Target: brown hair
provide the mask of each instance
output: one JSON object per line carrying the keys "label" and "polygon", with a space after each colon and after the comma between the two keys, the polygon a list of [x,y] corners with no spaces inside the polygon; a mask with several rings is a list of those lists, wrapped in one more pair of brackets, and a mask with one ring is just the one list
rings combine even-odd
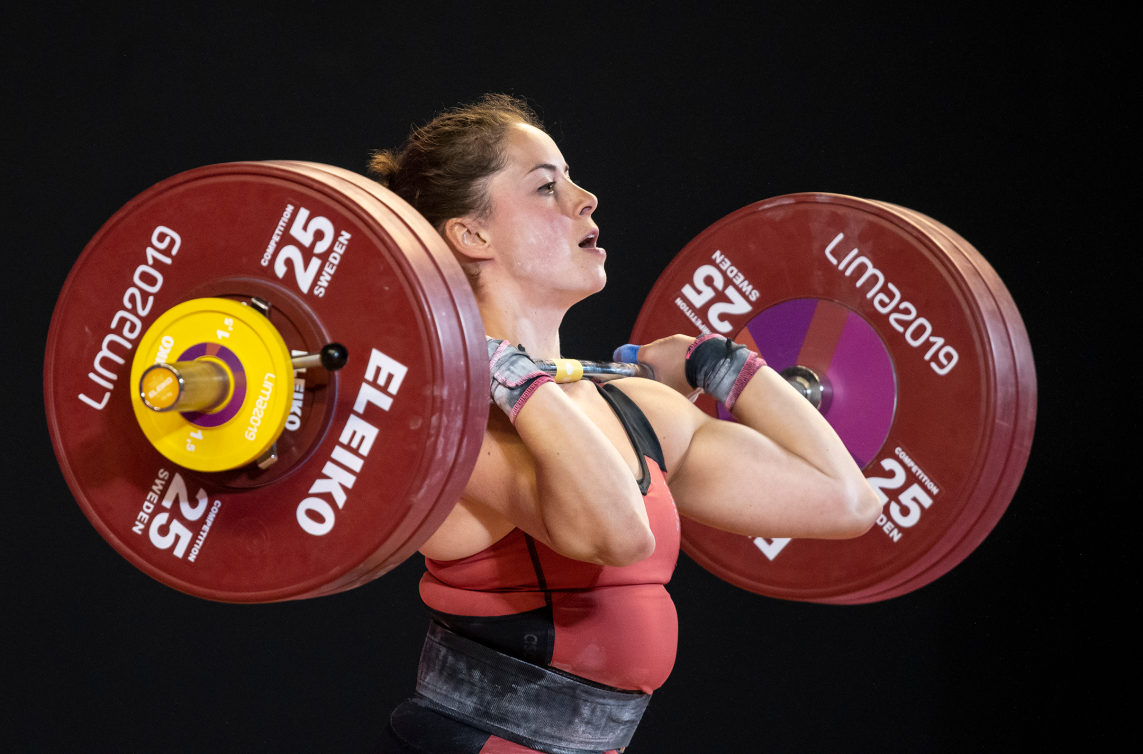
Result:
{"label": "brown hair", "polygon": [[[524,100],[504,94],[486,94],[477,102],[452,108],[439,114],[423,127],[413,129],[404,145],[398,151],[382,150],[373,153],[367,168],[372,176],[411,204],[441,233],[448,219],[470,216],[484,217],[491,211],[491,200],[487,192],[487,180],[504,167],[504,140],[512,126],[523,123],[543,130],[542,122]],[[462,263],[473,289],[477,288],[477,263]]]}

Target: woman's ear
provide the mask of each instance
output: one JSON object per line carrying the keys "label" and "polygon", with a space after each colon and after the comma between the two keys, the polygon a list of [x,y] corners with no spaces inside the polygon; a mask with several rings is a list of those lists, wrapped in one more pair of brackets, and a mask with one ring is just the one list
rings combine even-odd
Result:
{"label": "woman's ear", "polygon": [[446,221],[442,234],[453,250],[463,256],[476,261],[489,259],[493,256],[487,235],[477,222],[472,218],[453,218]]}

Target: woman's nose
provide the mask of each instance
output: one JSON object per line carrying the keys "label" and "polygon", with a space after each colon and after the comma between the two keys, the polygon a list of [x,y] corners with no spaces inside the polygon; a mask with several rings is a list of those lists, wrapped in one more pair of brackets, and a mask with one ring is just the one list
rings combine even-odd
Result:
{"label": "woman's nose", "polygon": [[590,192],[584,189],[577,187],[581,193],[578,206],[578,214],[581,216],[590,216],[598,206],[598,198]]}

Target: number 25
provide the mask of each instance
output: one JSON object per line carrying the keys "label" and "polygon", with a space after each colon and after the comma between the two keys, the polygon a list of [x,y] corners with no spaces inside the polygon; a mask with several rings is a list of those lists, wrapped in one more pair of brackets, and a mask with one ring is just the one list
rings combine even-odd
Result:
{"label": "number 25", "polygon": [[279,252],[274,265],[275,272],[280,279],[284,278],[287,271],[287,261],[292,263],[299,288],[303,293],[307,293],[320,266],[321,260],[316,256],[325,252],[331,244],[334,236],[334,226],[326,217],[316,216],[311,219],[309,210],[300,206],[289,234],[307,248],[314,244],[315,235],[320,233],[320,237],[312,250],[314,255],[306,266],[301,251],[292,244],[284,246]]}

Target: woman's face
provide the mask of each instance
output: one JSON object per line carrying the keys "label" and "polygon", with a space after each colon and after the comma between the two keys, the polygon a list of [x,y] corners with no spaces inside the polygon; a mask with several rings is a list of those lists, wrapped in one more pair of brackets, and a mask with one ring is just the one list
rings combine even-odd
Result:
{"label": "woman's face", "polygon": [[492,209],[489,217],[481,223],[490,250],[506,274],[536,291],[566,291],[575,301],[601,289],[607,279],[604,270],[605,251],[596,244],[598,229],[591,216],[597,205],[597,197],[573,183],[561,153],[550,136],[535,128],[520,123],[507,137],[505,147],[506,167],[491,177],[488,186]]}

